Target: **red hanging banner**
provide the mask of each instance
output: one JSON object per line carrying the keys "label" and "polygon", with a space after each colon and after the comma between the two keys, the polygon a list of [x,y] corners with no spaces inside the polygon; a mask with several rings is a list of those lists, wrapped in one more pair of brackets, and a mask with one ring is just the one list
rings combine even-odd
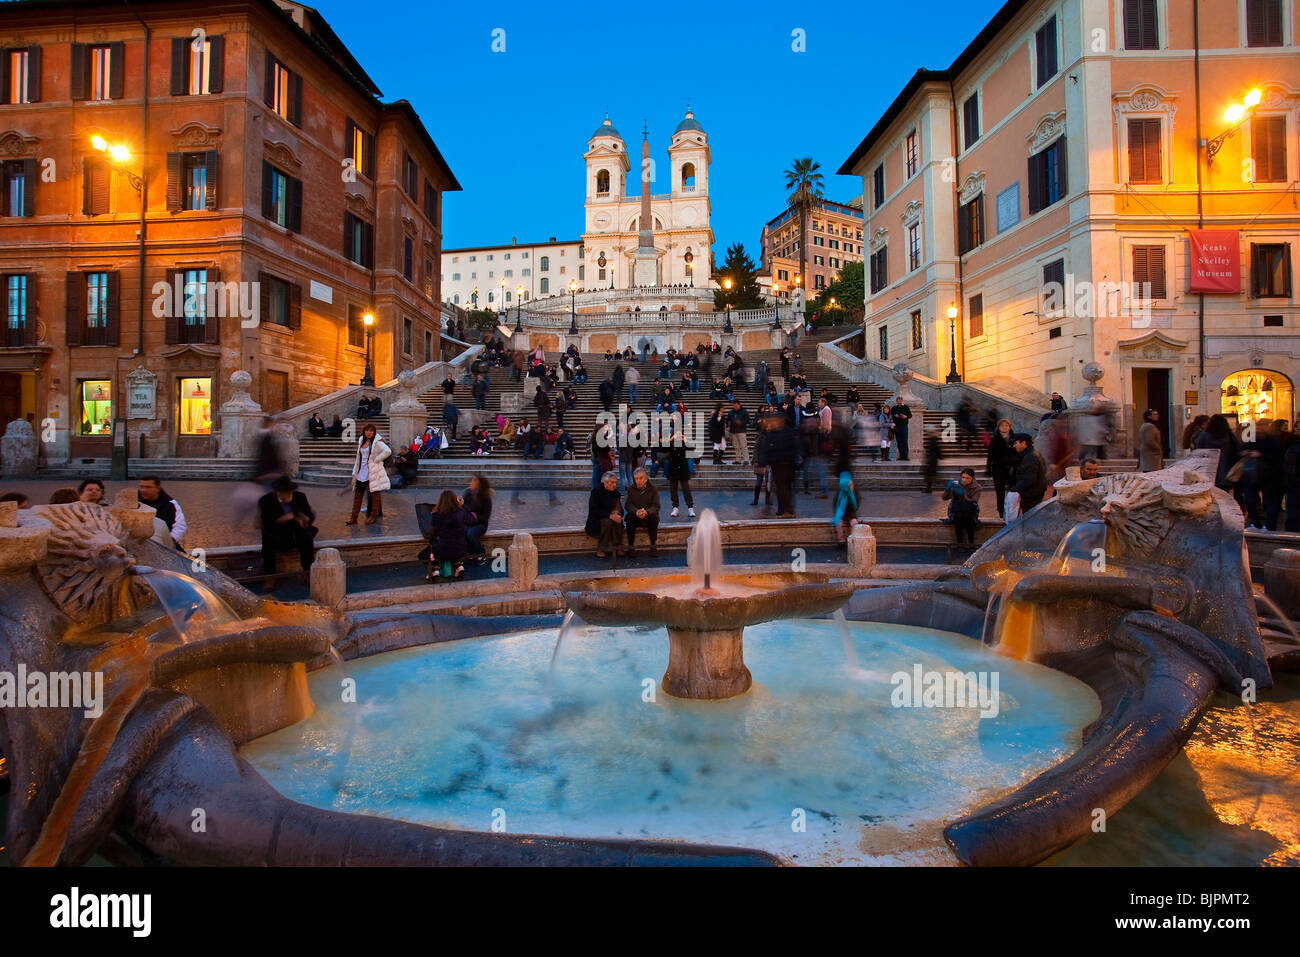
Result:
{"label": "red hanging banner", "polygon": [[1238,294],[1241,289],[1239,232],[1230,230],[1190,230],[1190,292],[1226,294]]}

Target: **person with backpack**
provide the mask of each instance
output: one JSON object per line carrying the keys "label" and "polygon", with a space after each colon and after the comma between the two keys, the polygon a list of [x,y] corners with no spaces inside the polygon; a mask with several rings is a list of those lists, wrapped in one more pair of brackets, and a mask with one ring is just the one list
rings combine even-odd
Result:
{"label": "person with backpack", "polygon": [[464,499],[451,490],[444,490],[430,518],[429,532],[430,560],[426,582],[464,578],[464,559],[469,549],[468,538],[469,529],[475,524],[475,517],[465,506]]}

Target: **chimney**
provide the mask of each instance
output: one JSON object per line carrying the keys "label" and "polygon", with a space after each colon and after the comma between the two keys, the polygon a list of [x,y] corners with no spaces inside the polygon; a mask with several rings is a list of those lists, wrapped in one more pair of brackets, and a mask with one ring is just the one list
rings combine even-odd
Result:
{"label": "chimney", "polygon": [[517,244],[517,237],[513,236],[512,237],[512,246],[516,246]]}

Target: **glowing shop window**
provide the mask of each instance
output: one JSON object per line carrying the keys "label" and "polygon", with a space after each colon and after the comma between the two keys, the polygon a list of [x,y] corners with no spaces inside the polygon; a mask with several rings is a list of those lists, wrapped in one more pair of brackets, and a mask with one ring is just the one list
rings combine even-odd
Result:
{"label": "glowing shop window", "polygon": [[180,380],[179,435],[211,435],[211,399],[212,391],[210,378],[184,378]]}
{"label": "glowing shop window", "polygon": [[110,380],[85,380],[80,383],[81,409],[79,435],[107,436],[111,434],[112,420],[112,385]]}

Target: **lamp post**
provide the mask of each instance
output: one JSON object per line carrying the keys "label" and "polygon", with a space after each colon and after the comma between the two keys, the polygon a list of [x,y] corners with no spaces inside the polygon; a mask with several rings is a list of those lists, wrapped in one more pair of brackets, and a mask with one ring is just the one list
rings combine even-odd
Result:
{"label": "lamp post", "polygon": [[500,297],[501,313],[504,321],[507,314],[507,310],[505,298],[506,286],[506,282],[504,278],[499,281],[500,293]]}
{"label": "lamp post", "polygon": [[477,299],[479,291],[477,286],[475,286],[472,291],[471,296],[473,307],[477,312]]}
{"label": "lamp post", "polygon": [[368,312],[363,317],[363,324],[365,328],[366,340],[366,361],[364,373],[360,384],[365,387],[371,387],[375,386],[372,367],[372,351],[374,316]]}
{"label": "lamp post", "polygon": [[956,340],[955,325],[959,312],[958,307],[953,303],[947,308],[947,314],[950,321],[950,371],[945,381],[949,383],[960,383],[962,379],[958,371],[955,356],[955,344]]}
{"label": "lamp post", "polygon": [[689,251],[685,254],[684,259],[689,281],[691,287],[693,287],[693,254]]}
{"label": "lamp post", "polygon": [[1233,136],[1238,128],[1252,115],[1254,110],[1262,100],[1262,94],[1259,88],[1253,88],[1246,95],[1241,103],[1234,103],[1225,110],[1224,121],[1230,124],[1229,128],[1214,138],[1204,143],[1207,167],[1211,166],[1214,158],[1226,141]]}
{"label": "lamp post", "polygon": [[774,329],[781,329],[779,312],[780,304],[780,287],[779,282],[773,282],[774,300],[774,314],[775,316]]}
{"label": "lamp post", "polygon": [[517,314],[515,330],[516,333],[522,333],[521,321],[522,295],[524,291],[524,287],[520,285],[516,287],[517,310]]}
{"label": "lamp post", "polygon": [[571,279],[569,286],[569,290],[571,294],[571,322],[569,332],[570,335],[577,335],[578,331],[576,325],[576,297],[577,281]]}
{"label": "lamp post", "polygon": [[[734,333],[730,317],[730,312],[732,305],[729,301],[724,303],[724,312],[726,321],[725,323],[724,332],[728,334]],[[723,284],[728,298],[733,284],[731,278],[726,278]]]}

